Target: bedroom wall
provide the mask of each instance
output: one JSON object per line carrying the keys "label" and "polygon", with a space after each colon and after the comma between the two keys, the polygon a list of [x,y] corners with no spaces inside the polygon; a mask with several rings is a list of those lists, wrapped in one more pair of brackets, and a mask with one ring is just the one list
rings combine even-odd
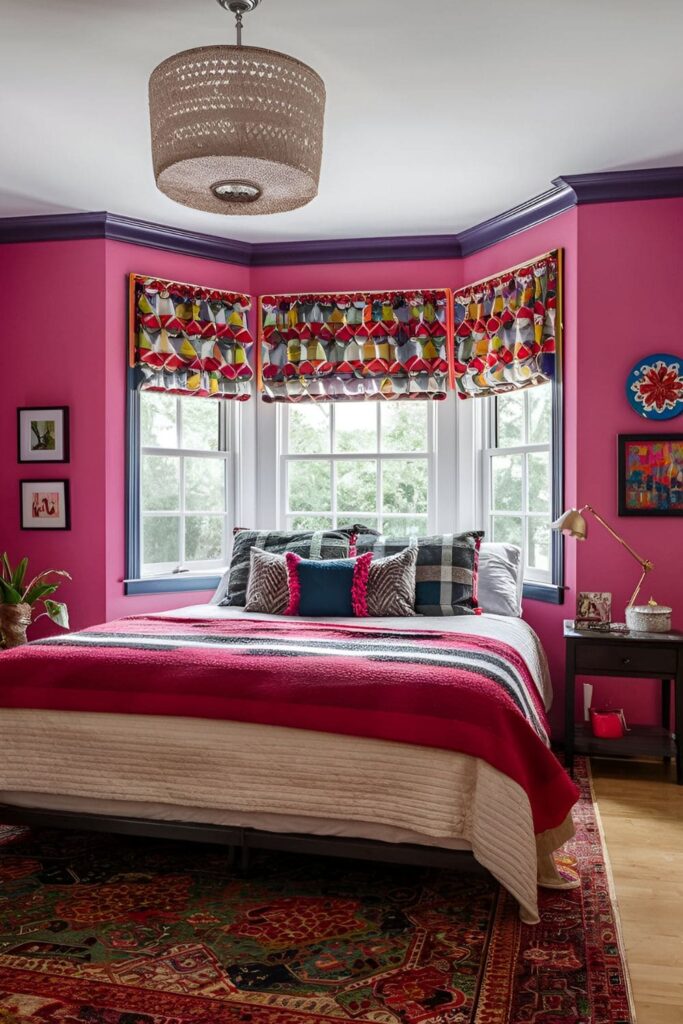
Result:
{"label": "bedroom wall", "polygon": [[[585,206],[579,207],[578,246],[578,337],[581,372],[578,382],[578,409],[576,439],[579,501],[592,504],[638,552],[656,565],[644,585],[639,600],[646,603],[650,596],[673,607],[673,628],[683,629],[683,518],[617,517],[617,434],[622,433],[683,433],[683,416],[662,422],[644,419],[631,409],[625,394],[625,382],[633,365],[643,356],[663,351],[683,357],[683,337],[676,323],[683,304],[683,198]],[[613,616],[623,621],[624,608],[639,578],[639,567],[597,522],[592,522],[587,541],[573,545],[577,550],[577,582],[582,590],[607,590],[613,593]],[[602,703],[625,707],[627,722],[654,723],[659,713],[659,683],[612,679],[595,679],[595,697]]]}

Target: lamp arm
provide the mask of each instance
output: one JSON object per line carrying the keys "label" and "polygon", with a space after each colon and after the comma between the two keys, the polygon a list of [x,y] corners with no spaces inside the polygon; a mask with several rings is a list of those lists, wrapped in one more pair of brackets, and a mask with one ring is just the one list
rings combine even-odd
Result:
{"label": "lamp arm", "polygon": [[650,560],[645,559],[636,552],[602,517],[591,505],[585,505],[581,511],[590,511],[592,514],[618,543],[626,549],[637,562],[641,565],[642,573],[635,590],[627,606],[628,608],[632,607],[639,592],[645,578],[646,574],[654,568],[653,564]]}

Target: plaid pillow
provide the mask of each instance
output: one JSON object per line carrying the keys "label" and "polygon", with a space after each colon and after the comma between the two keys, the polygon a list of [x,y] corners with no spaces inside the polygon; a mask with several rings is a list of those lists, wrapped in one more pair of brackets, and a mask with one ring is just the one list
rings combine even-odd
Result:
{"label": "plaid pillow", "polygon": [[459,535],[447,534],[421,538],[396,538],[363,536],[358,538],[357,545],[358,554],[371,549],[376,559],[395,554],[407,547],[418,547],[416,571],[415,608],[417,614],[435,616],[480,614],[477,599],[478,554],[483,532],[470,531]]}
{"label": "plaid pillow", "polygon": [[322,559],[345,558],[354,553],[351,549],[358,533],[368,528],[352,526],[332,531],[285,532],[281,531],[254,531],[237,528],[234,532],[233,546],[230,567],[224,575],[214,596],[213,603],[225,606],[245,606],[250,569],[250,554],[252,547],[280,554],[291,551],[307,559]]}

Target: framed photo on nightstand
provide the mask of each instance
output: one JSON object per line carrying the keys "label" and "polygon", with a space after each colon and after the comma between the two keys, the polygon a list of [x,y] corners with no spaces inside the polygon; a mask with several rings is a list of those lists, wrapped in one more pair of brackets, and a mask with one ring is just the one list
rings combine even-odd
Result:
{"label": "framed photo on nightstand", "polygon": [[23,463],[65,463],[69,461],[69,409],[65,406],[58,407],[35,407],[21,408],[17,409],[18,433],[18,462]]}

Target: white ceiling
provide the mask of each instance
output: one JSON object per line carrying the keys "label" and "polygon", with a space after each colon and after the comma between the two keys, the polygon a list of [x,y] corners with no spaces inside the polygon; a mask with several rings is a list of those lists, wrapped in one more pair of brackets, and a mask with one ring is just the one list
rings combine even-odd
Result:
{"label": "white ceiling", "polygon": [[0,216],[106,209],[111,212],[213,234],[255,241],[453,232],[468,227],[546,189],[557,175],[636,167],[683,164],[683,2],[679,0],[295,0],[263,0],[256,12],[245,18],[245,42],[283,50],[311,64],[325,78],[328,96],[324,155],[319,197],[307,207],[291,213],[261,217],[218,216],[182,208],[157,191],[152,176],[146,91],[149,73],[158,62],[177,50],[219,41],[234,42],[233,19],[212,0],[0,0],[0,125]]}

